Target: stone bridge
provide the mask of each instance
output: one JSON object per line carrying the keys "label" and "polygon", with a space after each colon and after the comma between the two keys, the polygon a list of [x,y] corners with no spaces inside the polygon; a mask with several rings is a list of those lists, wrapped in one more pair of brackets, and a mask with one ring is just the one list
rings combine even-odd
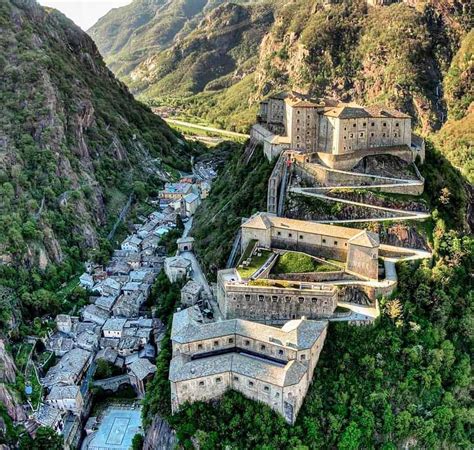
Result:
{"label": "stone bridge", "polygon": [[100,380],[93,381],[93,385],[109,391],[116,392],[121,386],[126,384],[130,384],[130,380],[129,375],[121,375]]}

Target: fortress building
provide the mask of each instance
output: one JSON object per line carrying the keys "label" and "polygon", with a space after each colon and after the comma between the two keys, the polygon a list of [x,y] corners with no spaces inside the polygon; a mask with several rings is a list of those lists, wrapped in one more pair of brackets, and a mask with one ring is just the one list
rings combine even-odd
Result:
{"label": "fortress building", "polygon": [[257,280],[242,280],[236,268],[218,271],[217,288],[217,297],[220,310],[224,317],[228,319],[237,318],[273,323],[281,323],[288,320],[304,317],[311,319],[319,319],[331,317],[337,305],[338,296],[336,287],[332,285],[296,281],[290,282],[283,280],[273,280],[269,279]]}
{"label": "fortress building", "polygon": [[311,155],[311,158],[321,161],[330,168],[348,170],[355,166],[363,157],[380,154],[393,154],[408,162],[413,162],[418,153],[423,160],[423,149],[412,143],[411,120],[410,116],[386,106],[376,106],[364,107],[351,103],[343,103],[333,99],[313,99],[296,93],[275,95],[261,102],[258,123],[252,128],[251,137],[264,144],[264,151],[268,159],[272,160],[284,150],[292,150]]}
{"label": "fortress building", "polygon": [[370,279],[378,280],[378,258],[379,238],[377,234],[369,231],[351,228],[285,218],[268,213],[261,212],[254,215],[241,226],[242,237],[241,244],[243,253],[251,241],[257,241],[261,247],[299,251],[315,256],[336,259],[345,262],[347,271],[359,276]]}
{"label": "fortress building", "polygon": [[176,412],[183,403],[198,401],[206,401],[220,397],[229,389],[237,390],[250,399],[263,402],[283,416],[288,423],[293,424],[312,380],[314,370],[327,333],[327,322],[302,319],[289,321],[282,328],[278,328],[242,320],[229,320],[205,324],[198,308],[194,307],[176,313],[173,318],[171,337],[173,356],[170,366],[170,374],[172,411]]}
{"label": "fortress building", "polygon": [[[241,246],[242,254],[248,254],[251,247],[270,251],[267,261],[250,277],[242,277],[238,269],[226,269],[218,272],[217,281],[217,298],[220,310],[224,318],[229,319],[238,318],[274,324],[304,317],[311,319],[326,319],[332,316],[337,306],[339,291],[331,281],[349,277],[360,280],[378,280],[378,261],[379,239],[377,234],[363,230],[284,218],[268,213],[257,213],[241,225]],[[316,257],[337,260],[343,263],[331,274],[327,273],[312,274],[310,279],[302,277],[280,279],[270,276],[270,272],[281,251],[295,251]]]}

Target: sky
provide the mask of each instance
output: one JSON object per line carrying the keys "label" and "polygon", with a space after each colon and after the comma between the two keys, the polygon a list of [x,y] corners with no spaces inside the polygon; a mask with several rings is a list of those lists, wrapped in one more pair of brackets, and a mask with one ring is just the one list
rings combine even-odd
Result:
{"label": "sky", "polygon": [[133,0],[37,0],[41,5],[56,8],[72,20],[85,31],[97,22],[97,20],[106,14],[111,9],[129,4]]}

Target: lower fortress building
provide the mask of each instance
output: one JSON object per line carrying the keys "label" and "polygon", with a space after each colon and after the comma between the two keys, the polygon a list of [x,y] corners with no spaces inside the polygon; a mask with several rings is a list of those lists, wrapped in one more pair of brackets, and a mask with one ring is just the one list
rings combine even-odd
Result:
{"label": "lower fortress building", "polygon": [[288,423],[293,424],[312,380],[314,370],[327,333],[327,321],[313,321],[303,318],[287,322],[282,328],[278,328],[238,319],[204,324],[199,309],[194,306],[174,314],[171,335],[173,356],[170,366],[171,397],[172,411],[176,412],[183,403],[198,401],[206,401],[217,398],[230,389],[240,392],[250,399],[263,402],[283,416]]}

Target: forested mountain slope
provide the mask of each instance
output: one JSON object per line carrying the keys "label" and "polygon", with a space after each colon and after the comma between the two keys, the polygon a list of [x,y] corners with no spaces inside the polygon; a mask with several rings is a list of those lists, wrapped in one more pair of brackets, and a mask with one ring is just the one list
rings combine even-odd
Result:
{"label": "forested mountain slope", "polygon": [[7,0],[0,3],[0,25],[2,32],[0,55],[0,102],[2,106],[0,133],[0,255],[2,261],[10,264],[44,268],[50,263],[62,263],[70,257],[81,260],[87,249],[97,246],[99,237],[117,212],[117,207],[122,207],[137,182],[155,181],[166,176],[166,169],[170,167],[184,168],[189,166],[189,147],[177,137],[164,122],[135,100],[124,85],[106,67],[92,39],[57,11],[42,8],[32,0]]}

